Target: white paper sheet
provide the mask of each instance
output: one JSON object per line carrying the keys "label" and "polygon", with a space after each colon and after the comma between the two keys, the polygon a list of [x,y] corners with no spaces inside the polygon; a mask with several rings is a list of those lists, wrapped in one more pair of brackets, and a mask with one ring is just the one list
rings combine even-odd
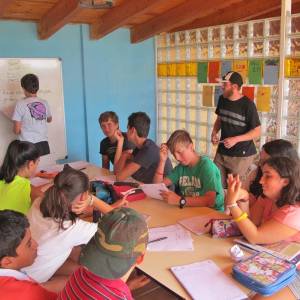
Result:
{"label": "white paper sheet", "polygon": [[210,220],[214,218],[214,214],[207,214],[209,215],[197,216],[185,219],[178,221],[178,223],[197,235],[201,235],[208,232],[209,231],[211,226],[205,226]]}
{"label": "white paper sheet", "polygon": [[240,289],[230,277],[223,273],[221,269],[211,260],[205,260],[205,261],[193,263],[193,264],[172,267],[171,270],[175,276],[194,300],[235,300],[248,299],[247,295]]}
{"label": "white paper sheet", "polygon": [[161,191],[169,191],[165,184],[163,183],[159,183],[157,184],[144,184],[140,185],[140,187],[147,196],[155,199],[162,200],[164,199],[160,196]]}
{"label": "white paper sheet", "polygon": [[30,178],[31,185],[37,187],[44,185],[51,182],[51,179],[42,178],[38,177],[32,177],[34,178]]}
{"label": "white paper sheet", "polygon": [[152,228],[149,229],[149,242],[163,237],[167,237],[167,239],[162,240],[154,242],[148,244],[147,250],[150,251],[193,251],[194,249],[193,244],[193,240],[190,233],[178,224],[168,226]]}

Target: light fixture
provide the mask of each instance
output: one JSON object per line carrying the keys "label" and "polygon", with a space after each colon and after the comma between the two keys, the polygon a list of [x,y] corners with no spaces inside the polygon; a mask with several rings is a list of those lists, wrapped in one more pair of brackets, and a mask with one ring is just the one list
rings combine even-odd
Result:
{"label": "light fixture", "polygon": [[80,0],[79,2],[81,7],[85,8],[96,9],[107,9],[112,8],[113,4],[113,0]]}

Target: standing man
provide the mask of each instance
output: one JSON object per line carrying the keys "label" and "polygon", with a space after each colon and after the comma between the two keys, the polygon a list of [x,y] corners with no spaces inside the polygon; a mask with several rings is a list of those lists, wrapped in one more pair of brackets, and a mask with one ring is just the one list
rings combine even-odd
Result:
{"label": "standing man", "polygon": [[[227,185],[226,181],[228,173],[239,174],[242,181],[244,181],[248,170],[255,158],[256,150],[253,140],[259,138],[261,133],[260,121],[255,104],[245,96],[240,93],[243,82],[241,75],[236,72],[230,71],[221,79],[223,91],[223,95],[220,96],[216,111],[217,118],[214,124],[211,136],[211,142],[215,145],[219,144],[214,161],[221,171],[222,183],[225,189]],[[219,140],[218,133],[221,129],[221,137]]]}

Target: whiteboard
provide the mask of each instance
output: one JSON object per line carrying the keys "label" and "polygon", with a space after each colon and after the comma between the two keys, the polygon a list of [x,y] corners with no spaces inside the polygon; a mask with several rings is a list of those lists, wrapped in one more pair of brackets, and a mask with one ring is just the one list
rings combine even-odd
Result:
{"label": "whiteboard", "polygon": [[39,90],[37,96],[48,101],[52,115],[52,122],[48,124],[48,138],[51,154],[46,158],[50,162],[54,162],[59,159],[65,158],[67,154],[65,125],[64,102],[63,91],[62,68],[61,59],[51,58],[40,59],[24,58],[0,58],[0,146],[0,163],[2,163],[8,144],[17,137],[13,132],[13,123],[10,118],[15,105],[16,101],[24,97],[23,91],[20,85],[20,79],[29,72],[37,75],[39,79]]}

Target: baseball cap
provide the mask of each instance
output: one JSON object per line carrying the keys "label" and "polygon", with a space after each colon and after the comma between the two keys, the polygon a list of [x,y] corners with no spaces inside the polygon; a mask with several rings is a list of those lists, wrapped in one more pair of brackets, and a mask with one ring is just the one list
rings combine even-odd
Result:
{"label": "baseball cap", "polygon": [[223,79],[218,79],[218,82],[231,82],[233,84],[237,84],[240,88],[243,84],[243,80],[242,77],[238,72],[230,71],[229,71],[221,78]]}
{"label": "baseball cap", "polygon": [[113,210],[104,216],[98,223],[98,229],[94,236],[86,246],[82,250],[80,258],[80,263],[88,268],[90,271],[103,278],[110,279],[118,279],[125,275],[134,264],[135,264],[137,257],[145,253],[148,241],[148,229],[144,217],[131,208],[126,207],[122,207]]}

